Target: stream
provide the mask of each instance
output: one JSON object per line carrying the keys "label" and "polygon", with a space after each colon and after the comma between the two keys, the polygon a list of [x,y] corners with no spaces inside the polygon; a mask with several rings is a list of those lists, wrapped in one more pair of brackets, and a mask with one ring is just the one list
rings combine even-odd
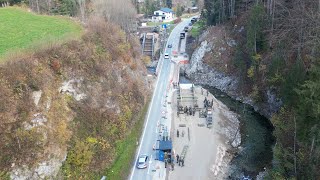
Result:
{"label": "stream", "polygon": [[[226,94],[219,90],[208,86],[203,87],[209,90],[209,92],[215,96],[219,100],[229,107],[230,110],[238,114],[240,122],[241,143],[241,147],[237,155],[233,159],[230,166],[231,172],[232,170],[230,179],[244,179],[241,177],[247,177],[255,179],[259,172],[264,171],[264,167],[268,169],[271,167],[272,163],[273,154],[272,149],[274,145],[275,140],[272,134],[273,130],[273,127],[271,123],[268,119],[256,112],[254,110],[250,105],[244,104],[239,101],[233,99]],[[180,75],[180,83],[187,83],[191,81],[186,78]]]}
{"label": "stream", "polygon": [[230,110],[240,115],[240,122],[241,142],[241,149],[238,155],[234,157],[231,163],[231,166],[233,170],[231,178],[233,179],[243,175],[251,177],[256,177],[260,171],[264,171],[264,168],[270,168],[272,164],[273,153],[272,150],[275,140],[272,134],[273,128],[272,124],[268,119],[256,112],[254,110],[251,106],[242,103],[233,99],[221,91],[217,89],[208,86],[204,87],[218,99],[231,109]]}

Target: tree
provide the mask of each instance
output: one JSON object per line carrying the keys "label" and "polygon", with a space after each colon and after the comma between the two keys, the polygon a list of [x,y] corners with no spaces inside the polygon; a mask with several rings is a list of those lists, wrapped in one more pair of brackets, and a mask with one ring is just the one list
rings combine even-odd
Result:
{"label": "tree", "polygon": [[182,15],[183,11],[182,6],[179,4],[177,4],[176,11],[176,16],[179,17]]}
{"label": "tree", "polygon": [[94,13],[105,18],[106,20],[114,23],[119,25],[121,28],[127,32],[130,32],[133,27],[136,26],[136,20],[135,18],[137,13],[135,7],[131,2],[130,0],[95,0],[94,3],[95,10]]}
{"label": "tree", "polygon": [[247,44],[246,44],[250,54],[253,55],[257,54],[259,51],[263,50],[265,42],[263,30],[264,30],[266,23],[266,19],[265,12],[263,6],[259,4],[259,5],[254,6],[251,10],[250,13],[249,21],[247,25]]}
{"label": "tree", "polygon": [[172,8],[172,0],[166,0],[166,5],[168,8]]}

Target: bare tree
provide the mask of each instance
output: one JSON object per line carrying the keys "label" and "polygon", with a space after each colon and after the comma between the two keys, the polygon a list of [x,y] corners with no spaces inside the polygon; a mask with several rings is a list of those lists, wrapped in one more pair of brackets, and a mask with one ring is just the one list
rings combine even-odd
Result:
{"label": "bare tree", "polygon": [[132,28],[137,24],[135,24],[136,20],[136,10],[134,6],[130,0],[97,0],[95,1],[94,2],[95,12],[100,15],[101,15],[106,18],[107,21],[110,21],[115,23],[122,27],[126,32],[130,32]]}

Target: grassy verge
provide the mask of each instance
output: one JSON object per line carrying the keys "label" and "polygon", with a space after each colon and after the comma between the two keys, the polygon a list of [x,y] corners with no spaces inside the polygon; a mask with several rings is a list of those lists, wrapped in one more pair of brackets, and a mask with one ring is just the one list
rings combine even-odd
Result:
{"label": "grassy verge", "polygon": [[146,104],[138,116],[138,120],[127,137],[127,138],[121,141],[117,142],[116,149],[116,159],[112,166],[107,170],[107,179],[109,180],[113,180],[126,179],[128,176],[130,172],[134,159],[137,146],[136,143],[139,138],[140,138],[145,118],[148,108],[148,104]]}
{"label": "grassy verge", "polygon": [[4,8],[0,8],[0,59],[4,59],[4,56],[10,53],[15,53],[21,50],[29,49],[33,46],[37,44],[42,46],[44,42],[54,42],[57,40],[78,36],[80,36],[82,29],[81,25],[66,17],[51,16],[37,15],[20,8],[12,7],[8,7]]}
{"label": "grassy verge", "polygon": [[147,22],[147,26],[158,26],[164,24],[174,24],[174,21],[169,21],[171,22]]}
{"label": "grassy verge", "polygon": [[188,12],[187,14],[184,14],[180,17],[183,18],[189,18],[195,16],[200,14],[198,13],[191,13],[189,14]]}
{"label": "grassy verge", "polygon": [[203,29],[204,29],[205,25],[205,23],[201,20],[193,24],[191,31],[191,36],[194,37],[198,37]]}

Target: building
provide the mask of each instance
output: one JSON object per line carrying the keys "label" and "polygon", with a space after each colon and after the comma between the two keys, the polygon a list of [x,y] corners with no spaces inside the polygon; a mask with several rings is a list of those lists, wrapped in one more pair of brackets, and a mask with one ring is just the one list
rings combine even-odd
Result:
{"label": "building", "polygon": [[152,17],[152,21],[156,21],[160,22],[165,21],[169,21],[173,20],[174,16],[174,12],[171,9],[167,8],[161,8],[160,10],[154,11],[154,15]]}

